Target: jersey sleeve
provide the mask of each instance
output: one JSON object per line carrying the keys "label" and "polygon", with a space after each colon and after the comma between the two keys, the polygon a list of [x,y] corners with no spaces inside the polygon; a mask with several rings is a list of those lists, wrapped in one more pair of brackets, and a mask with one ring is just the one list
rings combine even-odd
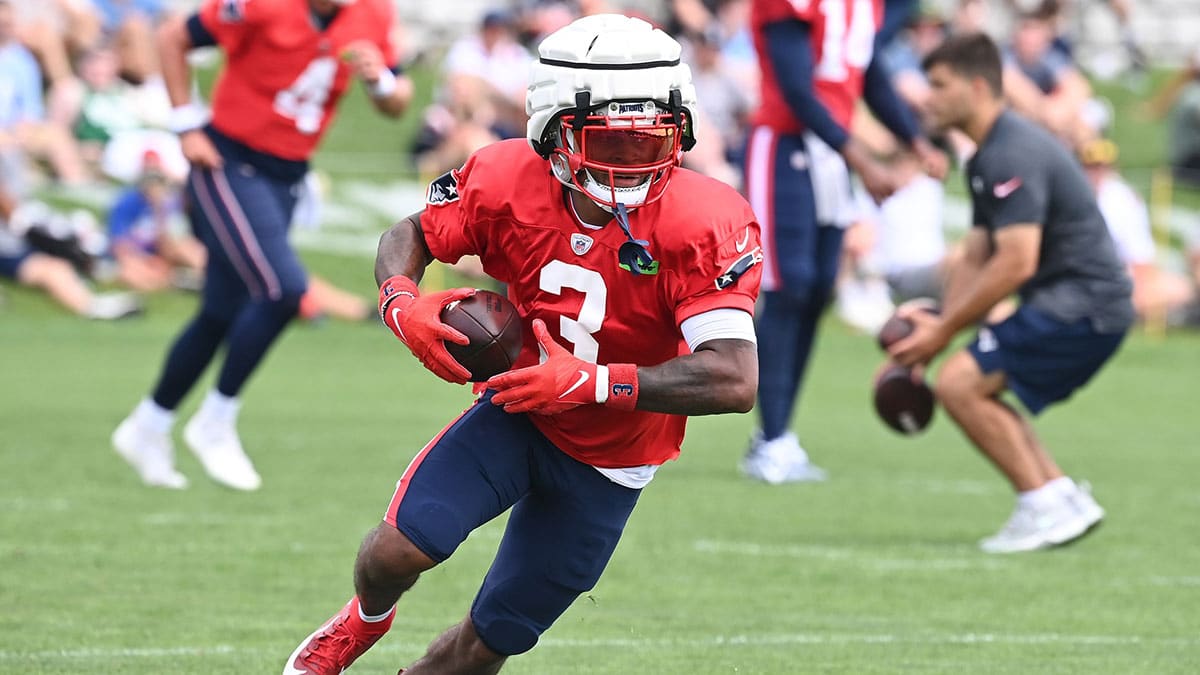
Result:
{"label": "jersey sleeve", "polygon": [[1016,152],[996,153],[979,165],[984,189],[978,198],[984,208],[980,210],[991,214],[989,225],[996,229],[1015,224],[1031,224],[1045,225],[1048,213],[1049,177],[1043,163],[1032,158],[1019,156]]}
{"label": "jersey sleeve", "polygon": [[736,216],[713,228],[703,237],[695,237],[671,267],[678,277],[672,289],[676,325],[687,319],[710,310],[726,308],[739,309],[753,315],[761,280],[763,255],[760,239],[760,228],[747,204],[733,211]]}
{"label": "jersey sleeve", "polygon": [[217,44],[229,51],[236,51],[242,43],[251,37],[256,27],[269,18],[275,3],[270,1],[256,0],[204,0],[196,15],[201,25]]}
{"label": "jersey sleeve", "polygon": [[480,255],[486,273],[498,280],[507,281],[509,277],[503,252],[491,246],[499,221],[486,206],[492,185],[503,184],[488,178],[488,164],[477,153],[467,160],[464,166],[446,173],[431,182],[427,191],[425,208],[420,217],[420,224],[426,245],[434,258],[445,263],[454,264],[464,256]]}

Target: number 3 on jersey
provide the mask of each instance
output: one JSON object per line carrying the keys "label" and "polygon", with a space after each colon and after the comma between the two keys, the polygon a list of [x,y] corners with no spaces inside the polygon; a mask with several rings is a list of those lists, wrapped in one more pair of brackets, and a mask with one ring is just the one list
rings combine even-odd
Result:
{"label": "number 3 on jersey", "polygon": [[597,363],[599,346],[594,334],[600,330],[606,314],[607,290],[603,277],[595,271],[554,259],[542,269],[539,276],[539,286],[542,291],[560,296],[565,287],[584,293],[584,298],[576,319],[560,315],[559,332],[563,338],[574,345],[573,353],[575,357],[593,363]]}
{"label": "number 3 on jersey", "polygon": [[332,57],[321,57],[313,60],[287,89],[278,92],[274,101],[274,109],[277,113],[294,121],[298,131],[305,134],[314,134],[320,130],[325,112],[325,105],[335,80],[338,62]]}

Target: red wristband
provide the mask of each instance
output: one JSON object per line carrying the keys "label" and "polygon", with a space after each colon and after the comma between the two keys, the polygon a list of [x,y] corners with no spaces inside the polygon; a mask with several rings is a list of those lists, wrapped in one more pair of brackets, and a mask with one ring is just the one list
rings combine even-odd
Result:
{"label": "red wristband", "polygon": [[418,287],[413,280],[403,275],[394,275],[383,282],[380,287],[378,309],[381,316],[383,316],[388,305],[398,297],[404,296],[414,300],[419,294]]}
{"label": "red wristband", "polygon": [[611,364],[607,365],[608,373],[608,395],[605,405],[621,410],[631,411],[636,409],[639,391],[637,368],[636,364]]}

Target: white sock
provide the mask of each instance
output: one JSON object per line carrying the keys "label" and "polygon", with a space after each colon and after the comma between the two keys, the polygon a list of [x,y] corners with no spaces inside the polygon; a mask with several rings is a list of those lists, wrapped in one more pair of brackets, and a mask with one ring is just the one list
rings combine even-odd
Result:
{"label": "white sock", "polygon": [[369,616],[364,613],[360,603],[358,606],[358,613],[361,620],[366,623],[377,623],[383,621],[393,614],[395,607],[394,605],[385,612],[379,615],[373,616]]}
{"label": "white sock", "polygon": [[1040,487],[1017,494],[1019,504],[1024,507],[1031,507],[1037,509],[1044,509],[1054,505],[1063,499],[1058,490],[1053,484],[1052,481]]}
{"label": "white sock", "polygon": [[234,424],[241,404],[238,398],[225,396],[214,388],[207,394],[198,413],[203,418],[225,423]]}
{"label": "white sock", "polygon": [[1061,497],[1065,499],[1073,496],[1079,489],[1076,483],[1068,476],[1064,475],[1052,480],[1047,483],[1045,487],[1051,488]]}
{"label": "white sock", "polygon": [[133,414],[135,419],[143,426],[156,433],[163,434],[170,433],[175,417],[175,412],[164,408],[148,397],[140,401]]}

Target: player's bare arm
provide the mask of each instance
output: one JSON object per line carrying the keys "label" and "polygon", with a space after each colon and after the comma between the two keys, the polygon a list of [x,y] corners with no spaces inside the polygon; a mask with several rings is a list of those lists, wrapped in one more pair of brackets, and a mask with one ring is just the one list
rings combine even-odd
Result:
{"label": "player's bare arm", "polygon": [[413,92],[413,84],[407,76],[394,74],[385,62],[383,54],[375,44],[367,40],[360,40],[347,45],[343,52],[343,57],[349,64],[356,77],[362,81],[368,92],[373,105],[380,113],[393,117],[398,117],[404,113],[410,103]]}
{"label": "player's bare arm", "polygon": [[171,130],[179,135],[183,154],[192,164],[207,168],[220,168],[223,162],[216,148],[202,130],[202,126],[207,120],[207,114],[202,107],[192,101],[191,88],[191,70],[186,57],[193,46],[186,27],[186,17],[174,14],[159,27],[157,34],[157,44],[164,81],[172,107],[170,123]]}
{"label": "player's bare arm", "polygon": [[962,292],[956,297],[949,297],[941,317],[917,311],[907,311],[905,317],[913,321],[916,327],[912,335],[894,345],[889,351],[893,358],[903,365],[913,365],[927,362],[943,350],[957,332],[980,319],[996,304],[1013,293],[1036,273],[1042,234],[1041,226],[1034,223],[1019,223],[1005,227],[994,234],[995,250],[973,278],[965,282]]}
{"label": "player's bare arm", "polygon": [[691,416],[750,411],[755,403],[758,375],[757,345],[747,340],[733,339],[716,339],[700,344],[693,353],[677,357],[657,366],[638,368],[638,376],[641,389],[637,409],[648,411]]}
{"label": "player's bare arm", "polygon": [[374,271],[377,284],[382,285],[385,280],[396,275],[402,275],[416,282],[420,281],[426,268],[433,260],[420,229],[420,211],[399,221],[385,232],[380,239]]}

